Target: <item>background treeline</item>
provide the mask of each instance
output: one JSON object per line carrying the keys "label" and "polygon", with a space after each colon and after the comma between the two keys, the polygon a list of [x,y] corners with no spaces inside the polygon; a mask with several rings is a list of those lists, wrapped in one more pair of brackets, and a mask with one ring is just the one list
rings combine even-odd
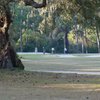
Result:
{"label": "background treeline", "polygon": [[10,27],[9,34],[12,34],[10,38],[11,38],[11,41],[16,50],[17,51],[30,52],[34,52],[35,48],[37,47],[39,52],[42,52],[44,48],[46,52],[51,52],[51,48],[55,48],[55,52],[58,53],[63,53],[65,48],[67,49],[66,53],[95,53],[99,52],[100,54],[100,0],[57,0],[48,0],[48,4],[46,8],[40,9],[35,9],[31,7],[27,6],[26,7],[22,1],[19,3],[15,5],[15,3],[11,3],[10,5],[13,21],[12,25]]}

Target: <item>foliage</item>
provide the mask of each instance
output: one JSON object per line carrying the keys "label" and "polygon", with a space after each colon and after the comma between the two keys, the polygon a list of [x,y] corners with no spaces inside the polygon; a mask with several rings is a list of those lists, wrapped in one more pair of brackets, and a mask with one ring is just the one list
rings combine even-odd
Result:
{"label": "foliage", "polygon": [[[100,11],[99,9],[100,5],[100,1],[98,0],[48,0],[48,4],[46,8],[40,9],[33,9],[33,8],[29,6],[25,7],[24,5],[19,3],[20,4],[15,5],[13,2],[11,5],[11,11],[13,16],[13,20],[14,20],[10,29],[10,33],[12,34],[13,43],[18,51],[20,51],[20,33],[22,33],[23,51],[34,51],[35,47],[39,47],[38,48],[39,51],[43,51],[43,47],[45,47],[45,49],[47,52],[51,52],[51,48],[53,47],[55,48],[55,52],[60,53],[62,53],[64,48],[64,37],[68,30],[69,49],[69,53],[73,53],[77,52],[76,46],[78,45],[79,51],[78,50],[79,53],[82,52],[82,45],[84,50],[84,52],[93,52],[97,52],[97,39],[100,39]],[[97,33],[98,31],[98,35]],[[15,40],[15,44],[14,42]],[[90,49],[91,47],[91,51]]]}

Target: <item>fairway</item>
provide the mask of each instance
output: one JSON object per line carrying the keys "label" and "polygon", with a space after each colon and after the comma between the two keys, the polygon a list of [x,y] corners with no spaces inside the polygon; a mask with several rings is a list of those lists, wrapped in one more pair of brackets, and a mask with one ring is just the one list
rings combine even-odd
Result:
{"label": "fairway", "polygon": [[23,64],[25,65],[25,70],[30,71],[42,71],[46,72],[44,71],[51,72],[63,72],[61,73],[68,72],[94,72],[99,73],[100,69],[100,55],[98,54],[75,54],[71,55],[73,54],[69,55],[71,54],[66,55],[62,55],[54,54],[56,55],[45,54],[47,55],[39,54],[19,54],[20,57],[22,57]]}

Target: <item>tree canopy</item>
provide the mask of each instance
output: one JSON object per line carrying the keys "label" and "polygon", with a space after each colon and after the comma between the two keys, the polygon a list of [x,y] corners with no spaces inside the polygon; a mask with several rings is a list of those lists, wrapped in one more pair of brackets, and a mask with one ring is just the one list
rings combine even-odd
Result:
{"label": "tree canopy", "polygon": [[[69,45],[69,52],[75,52],[76,49],[76,52],[78,47],[79,49],[78,53],[79,52],[87,52],[87,48],[89,52],[97,52],[97,47],[98,49],[98,53],[100,49],[100,1],[98,0],[51,0],[44,0],[43,2],[39,0],[28,0],[22,1],[24,0],[19,1],[15,0],[16,1],[12,1],[18,4],[14,6],[12,3],[11,10],[12,14],[13,22],[10,29],[10,33],[12,33],[12,36],[14,45],[16,45],[16,48],[19,52],[20,48],[20,43],[21,39],[20,37],[20,33],[22,33],[22,37],[23,51],[28,51],[27,49],[28,43],[31,44],[30,47],[31,48],[30,51],[34,51],[34,48],[37,47],[41,52],[43,47],[45,47],[48,52],[51,52],[51,48],[54,47],[56,48],[56,52],[63,52],[64,47],[67,47],[63,45]],[[39,8],[46,6],[45,8],[36,10],[29,6],[34,6],[32,7],[38,8],[38,6],[40,6]],[[66,44],[64,42],[64,35],[65,37],[65,41],[67,37],[69,42],[70,43]],[[4,4],[5,1],[2,0],[1,2],[0,4]],[[13,34],[15,30],[17,34]],[[8,2],[13,2],[10,0],[8,0]],[[65,34],[68,32],[68,33],[66,36]],[[26,4],[28,7],[25,7]],[[46,4],[47,2],[47,6]],[[20,24],[20,28],[19,26]]]}

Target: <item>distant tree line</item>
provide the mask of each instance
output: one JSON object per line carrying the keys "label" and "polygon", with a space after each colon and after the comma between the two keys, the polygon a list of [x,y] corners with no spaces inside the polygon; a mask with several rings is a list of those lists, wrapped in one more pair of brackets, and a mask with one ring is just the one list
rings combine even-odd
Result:
{"label": "distant tree line", "polygon": [[[33,52],[37,46],[39,52],[42,52],[44,47],[46,52],[51,52],[51,48],[55,48],[55,52],[58,53],[65,53],[63,52],[70,53],[92,53],[99,52],[100,54],[100,1],[98,0],[62,0],[58,2],[58,0],[48,0],[48,4],[46,8],[40,9],[38,9],[38,10],[29,6],[26,7],[23,2],[21,2],[16,5],[13,3],[12,2],[10,8],[11,6],[12,17],[14,21],[13,22],[10,28],[10,33],[12,33],[11,37],[12,43],[17,51],[29,52]],[[65,49],[66,47],[66,51],[64,51]]]}

